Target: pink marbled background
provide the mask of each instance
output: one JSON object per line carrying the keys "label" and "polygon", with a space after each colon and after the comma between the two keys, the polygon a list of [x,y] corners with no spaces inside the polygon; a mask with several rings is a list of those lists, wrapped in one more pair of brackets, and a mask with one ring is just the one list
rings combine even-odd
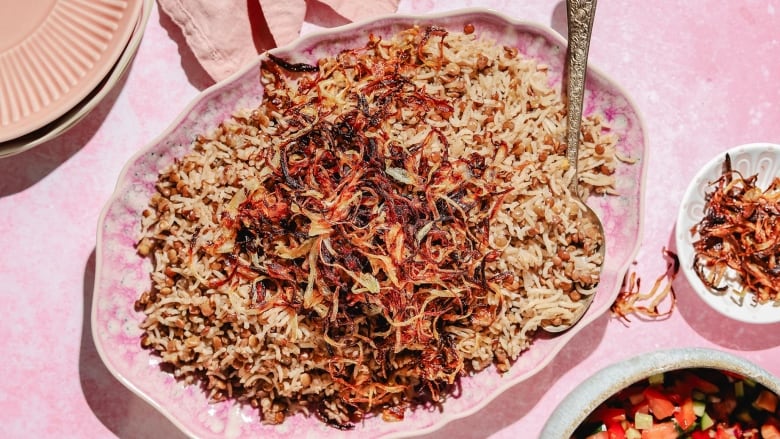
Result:
{"label": "pink marbled background", "polygon": [[[0,160],[0,296],[4,312],[0,320],[0,346],[6,357],[0,364],[0,436],[14,438],[42,437],[111,438],[179,437],[176,428],[112,377],[97,356],[91,337],[89,315],[94,277],[94,250],[97,219],[127,158],[163,131],[189,101],[211,83],[185,47],[178,28],[154,9],[137,56],[125,78],[97,109],[65,135],[24,154]],[[601,0],[590,53],[592,63],[626,89],[644,117],[650,148],[646,192],[645,232],[635,269],[647,285],[666,268],[660,249],[672,245],[677,208],[690,178],[715,154],[737,144],[759,141],[780,142],[780,0],[729,2],[690,0],[648,2]],[[473,437],[536,437],[549,414],[571,388],[597,370],[620,359],[660,348],[687,346],[715,347],[745,357],[780,376],[780,325],[752,326],[725,320],[706,307],[680,276],[677,282],[678,310],[666,321],[650,322],[633,321],[628,327],[605,315],[578,334],[553,362],[531,380],[514,387],[478,413],[442,428],[434,437],[451,439]],[[513,17],[564,29],[565,9],[562,2],[545,0],[503,1],[401,1],[400,12],[426,12],[486,5]]]}

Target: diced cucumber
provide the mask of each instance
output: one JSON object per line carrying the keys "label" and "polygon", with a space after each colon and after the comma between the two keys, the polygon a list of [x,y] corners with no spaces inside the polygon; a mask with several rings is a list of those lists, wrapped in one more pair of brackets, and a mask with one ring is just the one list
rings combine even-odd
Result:
{"label": "diced cucumber", "polygon": [[653,416],[649,414],[643,413],[636,413],[635,418],[635,425],[636,429],[641,430],[649,429],[653,427]]}
{"label": "diced cucumber", "polygon": [[735,381],[734,386],[735,396],[738,398],[742,398],[744,395],[744,382],[742,381]]}
{"label": "diced cucumber", "polygon": [[651,385],[662,385],[664,382],[664,375],[663,373],[659,373],[657,374],[651,375],[648,379],[648,383]]}
{"label": "diced cucumber", "polygon": [[705,412],[706,404],[704,401],[698,400],[694,400],[693,403],[693,410],[697,417],[701,417],[703,416]]}
{"label": "diced cucumber", "polygon": [[630,428],[625,431],[625,439],[641,439],[642,435],[640,431],[634,428]]}
{"label": "diced cucumber", "polygon": [[714,421],[706,412],[702,415],[701,424],[701,430],[706,430],[708,429],[714,425]]}

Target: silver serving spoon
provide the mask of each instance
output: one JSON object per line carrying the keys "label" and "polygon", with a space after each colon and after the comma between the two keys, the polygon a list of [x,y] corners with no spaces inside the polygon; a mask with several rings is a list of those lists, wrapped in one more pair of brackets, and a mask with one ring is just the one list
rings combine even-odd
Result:
{"label": "silver serving spoon", "polygon": [[[567,157],[570,164],[575,169],[575,175],[570,185],[570,191],[574,197],[579,198],[577,167],[580,129],[582,113],[588,53],[597,0],[567,0],[568,45],[566,70],[567,88],[566,95],[568,99],[567,108]],[[567,330],[576,324],[586,312],[593,300],[595,292],[580,299],[585,304],[570,320],[560,325],[542,324],[542,330],[551,333],[557,333]],[[605,235],[602,223],[594,211],[580,200],[584,220],[593,224],[598,230],[601,240],[598,250],[603,261],[605,250],[604,239]]]}

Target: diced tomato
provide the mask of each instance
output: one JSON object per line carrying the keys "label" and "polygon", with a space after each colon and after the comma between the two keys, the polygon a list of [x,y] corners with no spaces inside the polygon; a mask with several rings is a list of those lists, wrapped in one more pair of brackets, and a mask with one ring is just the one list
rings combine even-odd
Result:
{"label": "diced tomato", "polygon": [[632,389],[631,388],[632,392],[628,394],[627,399],[632,405],[635,405],[640,403],[644,401],[645,399],[643,392],[644,388],[639,388],[637,389]]}
{"label": "diced tomato", "polygon": [[661,420],[665,419],[673,415],[675,408],[674,404],[670,401],[668,397],[658,390],[650,387],[644,391],[649,406],[650,412],[654,415],[656,419]]}
{"label": "diced tomato", "polygon": [[769,424],[761,426],[761,437],[764,439],[780,439],[780,430],[777,426]]}
{"label": "diced tomato", "polygon": [[718,424],[715,436],[715,439],[735,439],[736,437],[732,432],[721,424]]}
{"label": "diced tomato", "polygon": [[613,423],[607,425],[608,439],[625,439],[625,432],[623,428],[620,423]]}
{"label": "diced tomato", "polygon": [[688,430],[695,423],[696,419],[696,415],[694,411],[694,407],[692,398],[688,397],[682,403],[678,411],[674,413],[674,417],[679,427],[683,430]]}
{"label": "diced tomato", "polygon": [[744,380],[744,376],[738,373],[726,370],[721,370],[720,372],[724,375],[731,377],[736,380],[738,381],[740,380]]}
{"label": "diced tomato", "polygon": [[646,399],[645,399],[640,403],[635,405],[630,409],[630,413],[632,418],[635,418],[637,413],[649,414],[649,405]]}
{"label": "diced tomato", "polygon": [[609,434],[605,431],[600,431],[598,432],[593,434],[587,437],[587,439],[609,439]]}
{"label": "diced tomato", "polygon": [[672,385],[667,388],[673,395],[679,395],[681,400],[687,397],[692,395],[693,385],[686,379],[681,379],[679,378],[674,381]]}
{"label": "diced tomato", "polygon": [[719,390],[718,386],[706,380],[695,374],[691,373],[686,373],[685,376],[686,380],[696,389],[704,393],[709,394],[713,394],[718,392]]}
{"label": "diced tomato", "polygon": [[681,404],[684,400],[692,395],[693,387],[687,380],[676,379],[672,385],[665,388],[666,396],[671,401],[676,405]]}
{"label": "diced tomato", "polygon": [[605,424],[611,424],[626,420],[626,413],[624,409],[620,408],[604,407],[600,407],[594,414],[592,418]]}
{"label": "diced tomato", "polygon": [[761,390],[757,398],[753,403],[754,407],[764,410],[771,413],[775,412],[778,402],[778,397],[773,393],[767,390]]}
{"label": "diced tomato", "polygon": [[709,406],[711,411],[710,414],[713,418],[713,419],[724,420],[729,418],[737,407],[738,403],[736,399],[733,396],[729,395],[724,397],[720,401],[711,403]]}
{"label": "diced tomato", "polygon": [[643,430],[641,438],[644,439],[677,439],[678,437],[677,428],[673,422],[665,422],[663,423],[658,423],[654,424],[651,428]]}
{"label": "diced tomato", "polygon": [[691,439],[710,439],[709,433],[709,429],[706,431],[696,430],[691,433]]}

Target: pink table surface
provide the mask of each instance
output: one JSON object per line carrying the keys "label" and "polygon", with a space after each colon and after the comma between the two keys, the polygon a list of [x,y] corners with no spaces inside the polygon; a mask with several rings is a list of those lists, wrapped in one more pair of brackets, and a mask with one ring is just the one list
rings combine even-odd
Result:
{"label": "pink table surface", "polygon": [[[136,58],[121,83],[85,120],[61,137],[25,153],[0,160],[0,293],[3,312],[0,322],[0,347],[5,359],[0,364],[0,436],[16,438],[40,437],[111,438],[181,437],[173,425],[114,379],[99,359],[92,340],[89,317],[95,266],[95,235],[98,217],[126,160],[165,129],[190,100],[211,83],[188,50],[177,27],[155,8]],[[634,269],[647,286],[666,269],[661,248],[672,245],[675,219],[682,194],[696,170],[714,155],[734,145],[758,141],[780,142],[780,0],[729,1],[671,0],[648,2],[601,0],[591,47],[591,63],[613,78],[632,97],[645,121],[649,145],[644,234]],[[573,387],[604,366],[641,353],[670,347],[701,346],[726,350],[753,361],[780,376],[780,325],[754,326],[728,321],[708,309],[680,276],[675,284],[679,301],[673,316],[663,321],[633,321],[628,327],[607,314],[585,328],[557,358],[532,379],[514,387],[474,415],[449,424],[432,436],[440,438],[494,437],[536,437],[553,409]],[[426,12],[486,5],[513,17],[565,29],[565,3],[547,0],[504,1],[432,0],[402,0],[398,12]],[[306,23],[305,32],[317,27]]]}

